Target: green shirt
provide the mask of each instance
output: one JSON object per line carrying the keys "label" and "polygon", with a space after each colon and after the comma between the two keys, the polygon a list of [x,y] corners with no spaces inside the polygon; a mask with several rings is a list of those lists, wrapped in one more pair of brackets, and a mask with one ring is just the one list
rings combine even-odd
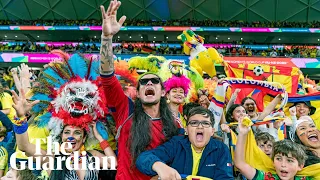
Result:
{"label": "green shirt", "polygon": [[[281,180],[277,174],[273,174],[269,172],[265,172],[260,170],[256,170],[256,173],[254,178],[252,179],[255,180]],[[312,178],[308,177],[295,176],[294,180],[312,180]]]}

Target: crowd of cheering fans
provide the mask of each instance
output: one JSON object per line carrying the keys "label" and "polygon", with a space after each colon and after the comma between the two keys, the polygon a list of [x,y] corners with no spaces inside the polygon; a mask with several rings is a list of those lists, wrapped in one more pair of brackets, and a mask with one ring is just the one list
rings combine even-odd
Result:
{"label": "crowd of cheering fans", "polygon": [[[239,20],[232,21],[214,20],[206,19],[208,20],[194,20],[190,19],[182,20],[151,20],[133,19],[129,19],[122,25],[127,26],[193,26],[216,27],[268,27],[272,28],[277,27],[300,28],[316,28],[320,27],[320,21],[304,22],[290,22],[286,21],[268,22],[257,21],[251,22],[247,22]],[[0,25],[20,25],[41,26],[101,26],[102,21],[94,19],[88,20],[42,20],[0,20]]]}
{"label": "crowd of cheering fans", "polygon": [[[299,99],[286,106],[287,94],[272,85],[270,81],[261,81],[256,85],[254,80],[234,80],[233,89],[227,97],[224,86],[228,79],[217,76],[204,80],[198,71],[173,61],[165,66],[162,57],[150,56],[147,62],[144,56],[133,58],[131,62],[115,61],[113,55],[127,53],[181,54],[181,47],[171,48],[164,46],[153,49],[149,47],[137,47],[131,44],[112,47],[112,41],[125,21],[125,17],[116,20],[116,14],[122,2],[112,0],[107,10],[101,5],[102,27],[101,49],[94,45],[87,47],[62,46],[59,50],[68,51],[97,51],[100,55],[100,62],[77,54],[70,56],[62,51],[51,51],[63,57],[64,61],[54,61],[46,65],[39,71],[34,71],[25,64],[0,70],[0,177],[9,179],[24,180],[48,179],[53,180],[95,180],[106,179],[129,180],[177,180],[184,179],[189,175],[201,180],[204,177],[217,180],[241,180],[245,179],[264,180],[315,180],[320,178],[320,138],[319,103],[313,102],[320,99]],[[319,53],[317,49],[295,46],[288,49],[271,49],[260,52],[243,47],[239,48],[216,48],[218,52],[226,56],[230,54],[236,56],[252,56],[256,55],[272,57],[298,55],[304,57],[316,57]],[[27,157],[42,157],[38,163],[45,166],[52,163],[56,169],[58,160],[50,162],[48,157],[71,158],[71,162],[64,162],[60,169],[14,170],[10,156],[17,151],[15,160],[19,168],[26,160],[32,165]],[[299,74],[299,87],[291,90],[295,97],[312,95],[319,96],[319,86],[303,77],[303,73],[291,70],[292,74]],[[42,138],[53,137],[54,143],[61,144],[68,143],[72,146],[58,148],[59,152],[69,152],[63,156],[48,154],[47,145],[42,143],[39,151],[35,149],[36,138]],[[241,98],[247,86],[251,86],[265,84],[264,90],[277,95],[260,100],[245,96]],[[95,161],[106,157],[114,157],[117,170],[106,170],[88,169],[90,162],[101,168],[102,164]],[[28,52],[49,52],[53,47],[45,46],[41,47],[31,42],[21,46],[15,46],[13,50]],[[139,75],[133,68],[128,69],[130,64],[150,70]],[[75,167],[77,161],[84,169],[68,169],[67,163]],[[10,50],[4,45],[0,45],[0,51]],[[86,23],[100,23],[94,20]],[[284,71],[275,68],[274,71]],[[219,95],[213,97],[213,92]],[[69,21],[70,25],[76,22]],[[202,85],[196,84],[201,81]]]}

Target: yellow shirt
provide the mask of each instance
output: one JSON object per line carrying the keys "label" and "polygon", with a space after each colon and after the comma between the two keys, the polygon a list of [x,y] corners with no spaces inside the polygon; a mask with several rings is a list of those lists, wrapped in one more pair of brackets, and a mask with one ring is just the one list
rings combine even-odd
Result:
{"label": "yellow shirt", "polygon": [[200,161],[202,156],[203,151],[202,149],[201,153],[197,153],[194,149],[191,143],[192,154],[193,158],[193,162],[192,175],[195,176],[197,175],[198,170]]}
{"label": "yellow shirt", "polygon": [[[30,125],[27,130],[29,138],[30,143],[35,144],[36,144],[36,140],[37,138],[44,139],[46,140],[49,135],[49,130],[46,128],[40,128],[35,125]],[[24,156],[21,151],[20,151],[17,146],[16,150],[17,154],[16,153],[16,158],[23,159],[27,159],[27,156]],[[43,141],[41,141],[41,149],[46,150],[47,148],[47,143]]]}
{"label": "yellow shirt", "polygon": [[3,176],[4,175],[5,175],[8,170],[8,153],[6,149],[2,146],[0,146],[0,170],[4,170]]}
{"label": "yellow shirt", "polygon": [[12,107],[13,103],[12,97],[9,93],[5,92],[4,91],[3,96],[0,96],[0,101],[2,105],[2,109],[10,109],[10,113],[7,115],[10,120],[13,121],[14,117],[16,113],[15,109]]}

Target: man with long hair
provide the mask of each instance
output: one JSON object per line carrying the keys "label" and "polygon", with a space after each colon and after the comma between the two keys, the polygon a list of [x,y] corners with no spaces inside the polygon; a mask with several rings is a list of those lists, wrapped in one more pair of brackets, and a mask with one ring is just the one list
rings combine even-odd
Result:
{"label": "man with long hair", "polygon": [[101,8],[103,22],[102,26],[101,47],[100,53],[101,57],[100,72],[109,110],[111,110],[116,123],[118,143],[118,163],[116,179],[121,180],[136,179],[134,180],[147,179],[151,178],[143,174],[135,168],[135,162],[139,154],[146,150],[155,148],[173,136],[178,134],[178,128],[166,103],[164,86],[159,76],[151,73],[147,73],[141,76],[137,88],[137,98],[134,104],[124,93],[119,82],[114,74],[114,61],[112,47],[112,38],[120,29],[126,18],[123,15],[118,22],[116,18],[117,11],[121,4],[118,0],[112,0],[106,12],[102,5]]}

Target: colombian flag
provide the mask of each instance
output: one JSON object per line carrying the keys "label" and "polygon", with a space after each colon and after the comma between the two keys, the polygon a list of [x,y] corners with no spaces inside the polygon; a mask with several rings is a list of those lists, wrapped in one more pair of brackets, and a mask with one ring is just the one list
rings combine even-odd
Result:
{"label": "colombian flag", "polygon": [[[297,93],[299,79],[301,74],[299,68],[295,67],[272,66],[271,65],[259,64],[231,64],[225,63],[226,73],[228,77],[234,78],[238,78],[258,80],[273,82],[277,82],[284,85],[286,90],[290,96]],[[252,91],[252,93],[258,93],[253,91]]]}
{"label": "colombian flag", "polygon": [[[301,74],[299,68],[294,67],[274,66],[262,64],[229,64],[225,62],[225,71],[228,77],[233,78],[237,78],[250,79],[264,81],[273,82],[277,82],[283,85],[289,95],[296,95],[298,88],[299,81],[301,80]],[[274,97],[267,92],[260,90],[256,88],[241,88],[241,92],[239,93],[235,103],[240,104],[242,99],[246,97],[251,97],[256,100],[257,105],[258,112],[262,112],[263,110]],[[228,90],[227,95],[228,98],[232,96],[230,95],[236,90],[233,88],[230,90]]]}

